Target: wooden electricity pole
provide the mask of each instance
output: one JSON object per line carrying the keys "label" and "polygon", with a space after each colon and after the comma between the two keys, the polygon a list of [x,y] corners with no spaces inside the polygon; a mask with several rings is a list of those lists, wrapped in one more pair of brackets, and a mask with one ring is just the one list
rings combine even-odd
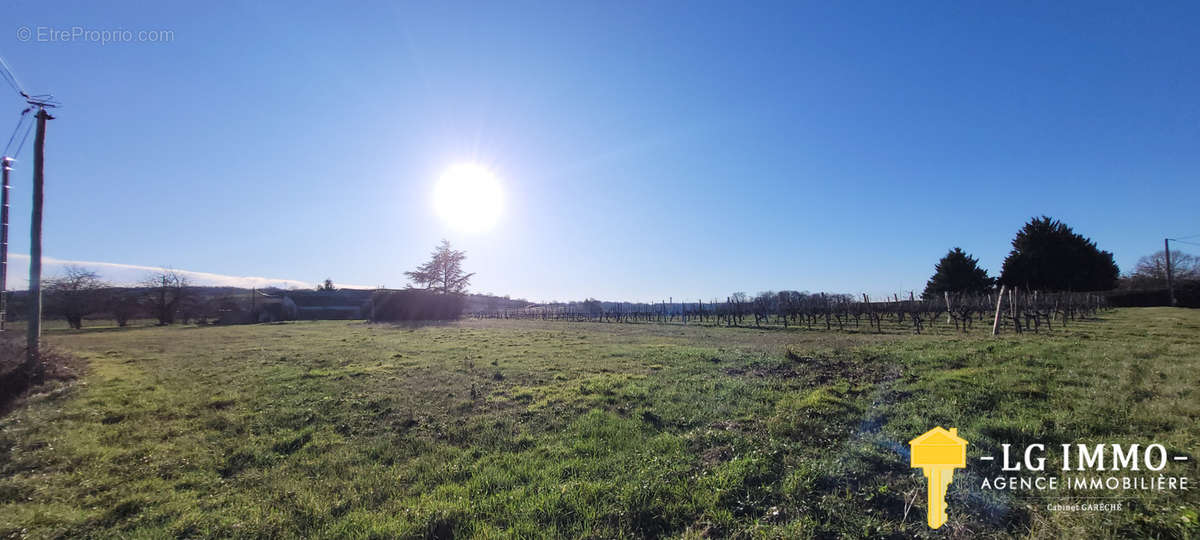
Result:
{"label": "wooden electricity pole", "polygon": [[40,107],[36,116],[36,132],[34,145],[33,182],[29,286],[29,316],[27,338],[27,349],[26,370],[34,379],[39,376],[40,326],[42,311],[41,285],[43,204],[44,194],[44,150],[46,121],[54,118]]}
{"label": "wooden electricity pole", "polygon": [[1171,258],[1169,244],[1169,238],[1164,238],[1164,249],[1166,268],[1167,287],[1168,289],[1170,306],[1175,307],[1177,303],[1173,287],[1173,275],[1171,263]]}

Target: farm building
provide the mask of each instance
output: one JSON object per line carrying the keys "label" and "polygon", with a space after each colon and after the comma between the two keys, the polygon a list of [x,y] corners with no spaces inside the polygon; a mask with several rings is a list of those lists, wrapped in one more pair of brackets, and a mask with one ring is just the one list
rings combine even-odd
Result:
{"label": "farm building", "polygon": [[253,289],[246,294],[227,297],[221,300],[219,308],[218,324],[243,324],[292,320],[297,318],[299,311],[295,302],[286,294],[280,291],[267,292]]}
{"label": "farm building", "polygon": [[340,320],[365,318],[364,306],[368,304],[373,291],[362,289],[341,289],[332,291],[296,290],[287,292],[287,296],[296,304],[298,310],[297,319],[306,320],[324,320],[333,319]]}

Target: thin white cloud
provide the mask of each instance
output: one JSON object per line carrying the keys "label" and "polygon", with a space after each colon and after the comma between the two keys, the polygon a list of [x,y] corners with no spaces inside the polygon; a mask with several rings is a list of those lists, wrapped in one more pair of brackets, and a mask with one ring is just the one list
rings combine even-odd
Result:
{"label": "thin white cloud", "polygon": [[[117,285],[131,285],[139,283],[151,273],[168,269],[188,278],[195,285],[267,288],[265,287],[294,288],[313,288],[318,283],[291,279],[250,276],[239,276],[162,267],[106,262],[69,260],[43,256],[43,277],[52,277],[61,271],[66,266],[80,266],[96,272],[103,279]],[[23,289],[28,287],[28,267],[29,255],[10,253],[8,290]],[[337,283],[338,288],[369,289],[375,287]],[[19,266],[25,271],[22,272],[13,264],[20,260]]]}

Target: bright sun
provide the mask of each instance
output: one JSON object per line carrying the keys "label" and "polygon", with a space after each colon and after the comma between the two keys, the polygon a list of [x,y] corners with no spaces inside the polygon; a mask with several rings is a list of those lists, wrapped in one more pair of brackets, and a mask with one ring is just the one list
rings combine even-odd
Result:
{"label": "bright sun", "polygon": [[487,168],[474,164],[457,164],[448,168],[437,182],[434,191],[434,207],[439,216],[452,226],[468,232],[482,232],[491,228],[499,218],[502,207],[502,192],[499,180]]}

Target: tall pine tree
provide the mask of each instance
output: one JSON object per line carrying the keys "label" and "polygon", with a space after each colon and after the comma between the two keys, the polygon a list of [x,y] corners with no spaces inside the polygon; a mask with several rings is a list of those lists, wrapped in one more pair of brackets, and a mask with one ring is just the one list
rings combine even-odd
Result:
{"label": "tall pine tree", "polygon": [[413,271],[404,272],[408,278],[425,289],[445,294],[453,293],[458,294],[464,293],[474,273],[464,273],[461,264],[465,257],[465,252],[452,249],[450,243],[444,238],[441,243],[431,255],[430,260]]}
{"label": "tall pine tree", "polygon": [[1044,216],[1027,222],[1012,241],[1012,250],[1004,262],[999,282],[1011,287],[1018,287],[1028,290],[1057,291],[1097,291],[1115,288],[1119,275],[1119,269],[1114,260],[1111,252],[1100,250],[1092,240],[1073,232],[1071,228],[1060,221]]}
{"label": "tall pine tree", "polygon": [[936,264],[934,275],[930,278],[922,295],[926,299],[932,299],[942,296],[943,292],[962,293],[985,293],[992,287],[994,282],[993,278],[989,277],[986,270],[978,266],[978,261],[956,246],[951,250]]}

